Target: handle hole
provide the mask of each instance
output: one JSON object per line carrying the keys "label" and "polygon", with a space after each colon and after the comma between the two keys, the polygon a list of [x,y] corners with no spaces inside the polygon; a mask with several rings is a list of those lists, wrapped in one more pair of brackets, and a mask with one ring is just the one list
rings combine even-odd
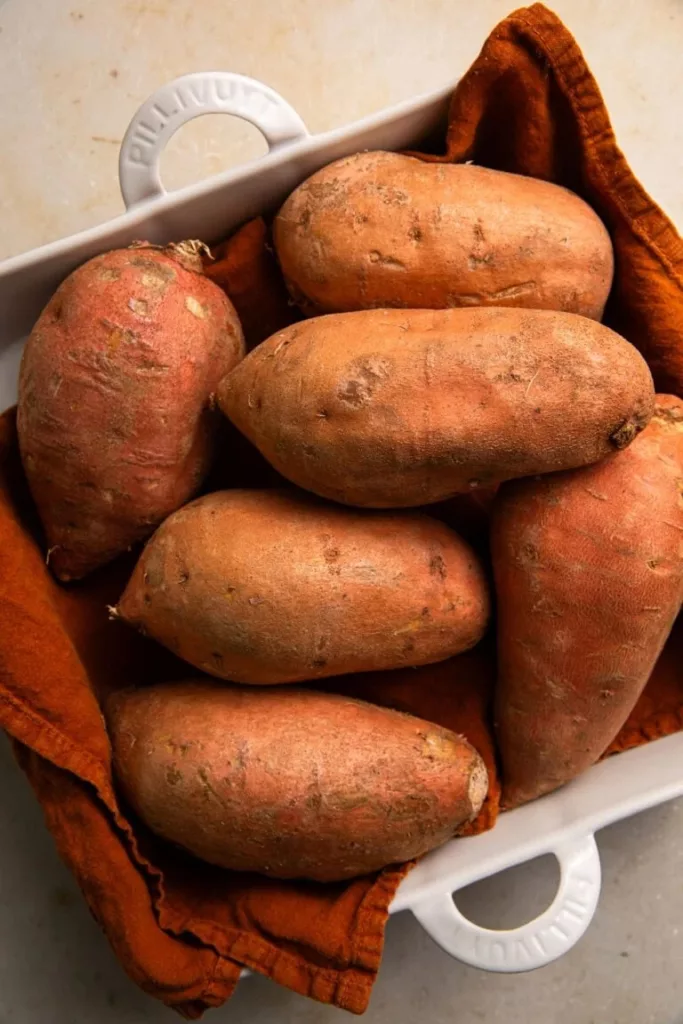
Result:
{"label": "handle hole", "polygon": [[160,170],[161,178],[166,189],[173,190],[196,183],[228,169],[262,157],[268,152],[268,146],[264,137],[255,126],[239,117],[224,114],[210,113],[198,117],[180,127],[170,139],[161,157]]}
{"label": "handle hole", "polygon": [[473,923],[489,929],[502,930],[520,927],[541,914],[550,906],[557,892],[560,882],[560,870],[558,861],[552,854],[546,854],[531,861],[505,870],[459,890],[453,896],[454,902],[463,915]]}

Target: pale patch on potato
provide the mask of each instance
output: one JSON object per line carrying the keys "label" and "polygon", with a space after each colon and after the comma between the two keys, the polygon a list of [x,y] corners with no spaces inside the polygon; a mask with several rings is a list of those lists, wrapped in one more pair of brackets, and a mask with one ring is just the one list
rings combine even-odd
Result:
{"label": "pale patch on potato", "polygon": [[116,352],[122,342],[129,344],[136,340],[137,336],[134,331],[122,327],[103,317],[100,321],[106,329],[108,333],[107,345],[110,353]]}
{"label": "pale patch on potato", "polygon": [[165,276],[155,271],[144,272],[141,278],[141,283],[146,287],[159,291],[164,291],[168,284],[168,278]]}
{"label": "pale patch on potato", "polygon": [[99,272],[100,279],[104,281],[115,281],[119,279],[121,275],[121,271],[119,269],[110,267],[104,267]]}
{"label": "pale patch on potato", "polygon": [[208,308],[193,296],[187,296],[185,299],[185,306],[192,315],[199,319],[206,319],[209,314]]}
{"label": "pale patch on potato", "polygon": [[354,361],[350,366],[351,374],[348,379],[343,382],[338,391],[339,398],[344,402],[353,406],[362,406],[370,400],[376,388],[386,380],[390,375],[392,365],[390,360],[382,357],[371,356]]}
{"label": "pale patch on potato", "polygon": [[468,790],[468,794],[472,809],[472,819],[479,812],[488,792],[489,782],[487,769],[482,761],[478,761],[473,763],[470,775]]}

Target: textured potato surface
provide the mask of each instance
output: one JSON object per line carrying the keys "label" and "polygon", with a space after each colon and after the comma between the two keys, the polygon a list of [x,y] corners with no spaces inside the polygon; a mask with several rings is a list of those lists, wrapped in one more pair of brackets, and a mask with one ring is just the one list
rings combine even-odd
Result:
{"label": "textured potato surface", "polygon": [[311,319],[282,330],[258,347],[222,381],[216,396],[223,411],[281,474],[305,489],[343,503],[375,507],[419,506],[512,478],[557,471],[595,462],[630,443],[651,417],[654,399],[652,375],[635,347],[600,323],[568,313],[510,309],[464,310],[370,310]]}
{"label": "textured potato surface", "polygon": [[186,682],[120,692],[110,700],[107,711],[116,775],[127,800],[152,830],[209,862],[234,870],[256,871],[276,877],[330,881],[349,878],[417,857],[450,839],[460,827],[477,814],[487,792],[487,771],[478,753],[461,736],[417,718],[345,697],[294,688],[261,690],[200,682]]}
{"label": "textured potato surface", "polygon": [[292,682],[341,674],[422,664],[443,660],[476,644],[485,630],[489,612],[488,588],[481,565],[469,545],[442,523],[417,513],[362,513],[326,504],[294,491],[232,491],[216,492],[195,501],[170,517],[148,542],[116,611],[123,619],[153,637],[200,670],[235,681],[260,684]]}

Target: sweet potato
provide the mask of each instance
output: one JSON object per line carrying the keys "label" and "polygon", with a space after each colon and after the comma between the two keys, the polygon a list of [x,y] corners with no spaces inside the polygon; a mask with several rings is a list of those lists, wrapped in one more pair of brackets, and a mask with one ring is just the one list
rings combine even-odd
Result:
{"label": "sweet potato", "polygon": [[512,478],[567,469],[595,462],[629,443],[650,418],[654,399],[652,379],[646,363],[634,347],[606,327],[570,313],[505,309],[465,310],[372,310],[315,318],[282,330],[256,349],[221,382],[217,395],[221,409],[282,475],[302,487],[343,503],[374,507],[418,506]]}
{"label": "sweet potato", "polygon": [[186,682],[120,692],[110,699],[107,712],[116,776],[129,803],[153,831],[209,862],[231,869],[260,872],[275,877],[335,881],[374,871],[388,864],[412,859],[445,842],[479,811],[487,790],[487,773],[483,761],[467,741],[447,730],[408,715],[344,697],[293,688],[258,691],[206,682]]}
{"label": "sweet potato", "polygon": [[608,232],[594,211],[574,193],[549,182],[472,165],[427,163],[413,157],[386,152],[365,152],[339,160],[312,175],[287,199],[274,222],[275,248],[291,293],[308,315],[381,307],[438,308],[473,306],[507,306],[563,310],[600,320],[613,276],[613,252]]}
{"label": "sweet potato", "polygon": [[82,577],[151,533],[155,526],[196,492],[211,464],[217,423],[208,401],[219,380],[245,354],[242,332],[233,307],[221,289],[203,276],[198,255],[188,243],[163,250],[143,245],[104,253],[75,270],[61,285],[41,315],[28,340],[21,365],[17,425],[24,468],[46,532],[50,566],[62,581]]}
{"label": "sweet potato", "polygon": [[437,662],[474,645],[484,633],[489,609],[487,588],[481,567],[469,546],[443,524],[417,513],[363,514],[327,505],[291,491],[216,491],[170,516],[147,544],[116,612],[198,668],[220,677],[247,683],[266,684],[299,681],[353,672]]}
{"label": "sweet potato", "polygon": [[504,802],[509,806],[525,802],[562,785],[595,762],[606,749],[630,713],[646,683],[683,602],[683,401],[659,395],[653,421],[627,450],[598,465],[571,472],[506,484],[501,488],[494,514],[492,545],[498,604],[499,677],[496,704],[497,732],[502,759]]}

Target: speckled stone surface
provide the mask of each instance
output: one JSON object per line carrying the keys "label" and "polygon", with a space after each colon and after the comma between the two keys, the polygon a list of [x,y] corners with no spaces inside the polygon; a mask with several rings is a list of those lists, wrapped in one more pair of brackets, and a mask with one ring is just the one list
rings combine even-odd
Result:
{"label": "speckled stone surface", "polygon": [[[116,172],[119,142],[134,111],[155,87],[182,73],[210,68],[233,70],[262,79],[287,97],[313,132],[336,126],[455,79],[474,57],[489,29],[514,6],[513,0],[325,0],[203,0],[202,5],[177,0],[0,0],[0,132],[0,259],[102,221],[122,211]],[[561,961],[528,975],[490,975],[458,964],[433,944],[408,912],[390,920],[383,967],[365,1020],[370,1024],[477,1024],[512,1024],[683,1024],[683,800],[605,829],[598,837],[604,870],[600,908],[585,938]],[[139,991],[124,975],[56,854],[38,808],[4,741],[0,741],[0,1024],[155,1024],[179,1019]],[[683,79],[679,71],[683,43],[683,6],[679,0],[556,0],[552,5],[575,33],[603,89],[622,147],[646,186],[678,224],[683,226]],[[256,130],[234,119],[209,116],[189,124],[174,138],[162,166],[166,186],[174,188],[260,154],[266,147]],[[550,857],[480,883],[458,897],[459,906],[475,920],[490,927],[519,925],[549,903],[557,880],[555,862]],[[207,1014],[208,1021],[254,1024],[288,1021],[322,1024],[342,1019],[342,1012],[309,1002],[257,977],[243,982],[229,1007]]]}

